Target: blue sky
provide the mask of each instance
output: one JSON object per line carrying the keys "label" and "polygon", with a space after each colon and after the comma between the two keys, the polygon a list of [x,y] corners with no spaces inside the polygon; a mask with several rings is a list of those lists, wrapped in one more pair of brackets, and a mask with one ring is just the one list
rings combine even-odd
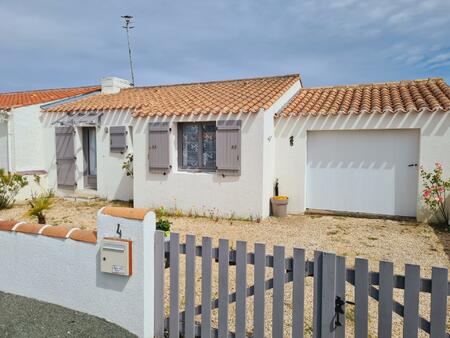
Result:
{"label": "blue sky", "polygon": [[126,39],[120,16],[126,14],[135,15],[135,27],[131,33],[134,55],[136,86],[146,85],[202,81],[300,73],[305,86],[379,82],[440,76],[450,81],[450,0],[351,0],[253,1],[237,0],[215,1],[172,1],[96,0],[64,1],[58,0],[20,1],[0,0],[0,92],[8,91],[98,84],[101,76],[116,76],[129,78],[129,72]]}

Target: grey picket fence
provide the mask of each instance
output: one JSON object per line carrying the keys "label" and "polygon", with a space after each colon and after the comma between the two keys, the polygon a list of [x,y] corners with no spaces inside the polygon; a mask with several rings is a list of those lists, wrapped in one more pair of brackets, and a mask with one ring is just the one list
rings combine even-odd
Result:
{"label": "grey picket fence", "polygon": [[[285,303],[284,299],[285,285],[292,282],[292,322],[291,337],[302,338],[305,334],[305,278],[313,278],[313,316],[312,331],[313,337],[346,337],[346,320],[345,311],[348,306],[354,306],[354,337],[369,337],[369,297],[378,301],[378,337],[392,337],[393,313],[403,318],[403,337],[418,337],[419,329],[433,337],[450,337],[447,331],[447,301],[450,291],[447,268],[432,267],[432,279],[420,278],[420,266],[407,264],[405,268],[405,275],[394,275],[393,262],[379,261],[379,272],[370,272],[368,259],[356,258],[354,268],[346,268],[346,258],[332,253],[316,251],[312,262],[306,259],[304,249],[294,248],[292,257],[287,257],[284,246],[274,246],[272,255],[266,254],[266,245],[254,244],[254,252],[249,252],[245,241],[236,241],[236,249],[230,249],[228,240],[220,238],[218,247],[213,249],[211,237],[203,237],[200,245],[196,245],[196,236],[187,235],[185,243],[180,243],[180,234],[172,233],[169,241],[165,241],[162,232],[157,231],[155,235],[155,303],[154,320],[156,337],[226,337],[248,337],[247,333],[252,332],[252,337],[264,337],[266,292],[272,289],[272,338],[285,336],[284,324]],[[419,293],[431,293],[430,320],[422,318],[419,313]],[[196,256],[201,259],[201,304],[195,304]],[[184,310],[180,311],[180,255],[185,255],[184,298]],[[218,263],[218,299],[212,299],[212,266]],[[165,269],[169,269],[169,316],[165,315],[164,292],[165,288]],[[247,327],[247,297],[253,297],[253,324],[251,328]],[[228,327],[229,317],[229,306],[235,302],[235,330],[231,333]],[[229,293],[229,266],[235,267],[236,279],[235,292]],[[247,286],[247,265],[253,265],[254,285]],[[394,289],[404,289],[404,303],[399,303],[393,297]],[[354,287],[354,301],[346,300],[346,282]],[[218,326],[213,328],[211,321],[212,312],[218,308]],[[273,278],[266,279],[266,268],[273,269]],[[194,318],[201,314],[200,323]]]}

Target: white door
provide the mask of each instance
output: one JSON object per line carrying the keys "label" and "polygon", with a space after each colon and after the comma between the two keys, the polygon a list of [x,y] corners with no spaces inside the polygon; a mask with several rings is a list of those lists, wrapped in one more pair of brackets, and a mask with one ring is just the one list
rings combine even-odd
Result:
{"label": "white door", "polygon": [[357,130],[353,131],[312,131],[307,134],[307,208],[336,211],[356,212],[387,215],[406,216],[416,217],[417,192],[418,182],[419,134],[417,130]]}
{"label": "white door", "polygon": [[4,168],[7,172],[8,168],[8,157],[7,159],[8,153],[8,143],[7,136],[8,138],[7,131],[8,133],[7,126],[7,122],[3,121],[4,122],[0,122],[0,168]]}

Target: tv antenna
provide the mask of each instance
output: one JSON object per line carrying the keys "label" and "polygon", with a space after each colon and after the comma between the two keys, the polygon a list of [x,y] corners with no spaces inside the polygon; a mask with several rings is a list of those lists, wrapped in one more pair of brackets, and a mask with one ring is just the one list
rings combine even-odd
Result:
{"label": "tv antenna", "polygon": [[131,76],[131,86],[134,86],[135,81],[134,78],[134,74],[132,58],[132,53],[131,49],[130,40],[129,30],[133,28],[132,24],[133,16],[127,15],[121,16],[121,17],[124,21],[125,26],[124,24],[123,28],[126,30],[127,36],[128,48],[129,56],[129,60]]}

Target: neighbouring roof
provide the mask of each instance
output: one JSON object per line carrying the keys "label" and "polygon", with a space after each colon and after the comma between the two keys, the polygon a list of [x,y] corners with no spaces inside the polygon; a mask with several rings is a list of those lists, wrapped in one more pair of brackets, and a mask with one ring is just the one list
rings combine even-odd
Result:
{"label": "neighbouring roof", "polygon": [[172,85],[145,87],[139,87],[123,89],[117,94],[103,94],[92,96],[72,102],[61,104],[45,110],[49,112],[83,112],[99,110],[132,109],[133,116],[138,117],[172,115],[235,113],[243,113],[257,112],[262,109],[268,109],[296,82],[300,80],[299,74],[292,75],[221,81]]}
{"label": "neighbouring roof", "polygon": [[413,111],[417,112],[426,111],[433,112],[439,110],[450,110],[450,88],[442,78],[432,78],[428,79],[403,81],[397,82],[353,85],[313,88],[302,88],[284,109],[280,115],[285,117],[290,116],[326,115],[372,113],[392,113]]}
{"label": "neighbouring roof", "polygon": [[100,86],[90,86],[88,87],[64,88],[56,89],[52,89],[29,91],[18,92],[0,93],[0,110],[9,110],[13,108],[49,102],[53,101],[90,93],[101,90]]}

